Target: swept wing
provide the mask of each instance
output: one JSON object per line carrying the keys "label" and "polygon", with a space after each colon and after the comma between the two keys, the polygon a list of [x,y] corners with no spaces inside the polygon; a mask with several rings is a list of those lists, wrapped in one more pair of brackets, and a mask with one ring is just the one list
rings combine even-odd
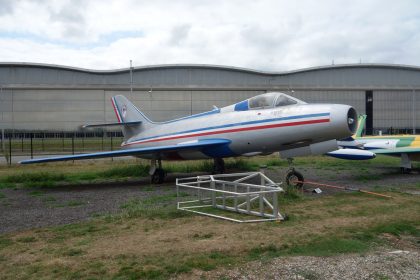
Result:
{"label": "swept wing", "polygon": [[226,139],[206,139],[202,140],[198,140],[193,142],[184,143],[173,145],[159,146],[155,147],[139,148],[128,149],[115,151],[92,153],[83,154],[75,155],[69,155],[57,157],[44,158],[38,159],[25,160],[20,162],[22,164],[40,163],[60,161],[73,160],[78,160],[100,158],[118,157],[127,156],[134,156],[148,154],[158,154],[168,152],[191,150],[194,151],[205,151],[209,149],[216,149],[226,145],[229,145],[231,141]]}

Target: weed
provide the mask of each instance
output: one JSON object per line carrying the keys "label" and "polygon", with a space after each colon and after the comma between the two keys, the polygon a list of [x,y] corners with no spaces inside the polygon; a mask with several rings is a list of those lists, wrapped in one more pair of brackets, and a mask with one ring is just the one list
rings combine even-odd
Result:
{"label": "weed", "polygon": [[278,197],[280,202],[281,203],[285,204],[292,203],[304,200],[305,198],[303,195],[301,191],[291,186],[287,186],[285,191],[284,193],[280,193]]}
{"label": "weed", "polygon": [[328,256],[337,254],[350,253],[362,253],[366,252],[369,248],[369,244],[366,242],[360,240],[348,238],[340,238],[334,237],[332,238],[322,238],[319,240],[313,241],[303,245],[296,245],[290,248],[287,252],[287,254],[294,255],[305,255],[324,256]]}
{"label": "weed", "polygon": [[376,273],[373,275],[373,279],[378,280],[389,280],[392,279],[388,276],[384,274],[380,273]]}
{"label": "weed", "polygon": [[51,202],[56,201],[56,198],[52,196],[47,196],[43,198],[42,201],[47,202]]}
{"label": "weed", "polygon": [[44,195],[44,192],[40,191],[33,191],[29,193],[29,195],[33,196],[37,197],[35,196],[40,196]]}
{"label": "weed", "polygon": [[56,234],[55,239],[59,239],[69,237],[73,237],[84,236],[99,232],[105,231],[108,228],[104,226],[100,226],[90,223],[81,223],[77,224],[72,224],[61,226],[56,227],[51,230]]}
{"label": "weed", "polygon": [[311,280],[321,279],[320,275],[313,271],[305,270],[299,270],[297,273],[302,276],[303,276],[304,279]]}
{"label": "weed", "polygon": [[148,176],[148,171],[149,167],[146,165],[127,165],[125,166],[121,166],[112,168],[99,173],[94,177],[113,178],[136,177],[143,177]]}
{"label": "weed", "polygon": [[393,223],[389,223],[377,226],[372,229],[371,230],[372,233],[378,234],[387,233],[392,234],[396,236],[400,236],[400,235],[405,233],[408,234],[418,237],[420,236],[420,229],[417,228],[413,225],[408,222],[401,221],[399,222]]}
{"label": "weed", "polygon": [[90,238],[87,238],[83,239],[77,242],[76,245],[79,246],[83,246],[88,245],[91,241],[91,239]]}
{"label": "weed", "polygon": [[283,167],[288,166],[288,165],[287,161],[281,160],[277,158],[273,158],[275,159],[271,159],[267,160],[266,165],[270,167],[275,167],[273,166],[279,167]]}
{"label": "weed", "polygon": [[4,199],[6,197],[4,193],[2,192],[0,192],[0,199]]}
{"label": "weed", "polygon": [[87,204],[86,203],[81,201],[70,201],[66,203],[66,206],[71,207],[75,207],[83,205]]}
{"label": "weed", "polygon": [[183,211],[177,210],[173,203],[167,203],[170,202],[174,202],[177,194],[167,194],[169,195],[153,196],[143,200],[139,199],[133,199],[122,205],[123,212],[119,214],[106,218],[109,220],[115,220],[115,218],[134,218],[138,217],[153,218],[170,219],[183,217],[192,215],[190,213]]}
{"label": "weed", "polygon": [[72,248],[67,250],[62,253],[63,256],[70,256],[70,257],[83,255],[84,253],[84,251],[80,249],[78,249]]}
{"label": "weed", "polygon": [[35,242],[37,241],[35,237],[20,237],[22,238],[17,238],[16,241],[24,243],[30,243]]}
{"label": "weed", "polygon": [[179,163],[175,164],[173,163],[171,164],[166,166],[165,169],[169,172],[178,173],[182,173],[203,172],[212,172],[213,168],[212,162],[208,161],[200,161],[198,162]]}
{"label": "weed", "polygon": [[1,250],[7,247],[12,245],[13,243],[13,241],[12,240],[8,238],[0,237],[0,250]]}
{"label": "weed", "polygon": [[213,237],[215,235],[212,233],[207,233],[202,235],[198,233],[195,233],[193,236],[194,239],[199,239],[197,240],[204,239],[209,239]]}
{"label": "weed", "polygon": [[4,182],[3,183],[0,179],[0,189],[7,188],[14,188],[15,186],[15,184],[14,183]]}
{"label": "weed", "polygon": [[263,256],[272,258],[275,257],[280,256],[283,251],[284,247],[282,248],[278,247],[273,244],[268,244],[270,245],[264,245],[252,248],[248,253],[248,258],[251,260],[255,260],[260,258]]}
{"label": "weed", "polygon": [[366,173],[368,174],[363,174],[356,176],[356,178],[355,179],[359,181],[369,181],[380,180],[382,177],[379,175],[372,174]]}
{"label": "weed", "polygon": [[255,171],[259,169],[259,165],[250,161],[244,160],[240,158],[238,159],[233,160],[235,161],[229,161],[225,163],[225,168],[229,170],[234,170],[238,169],[242,171]]}
{"label": "weed", "polygon": [[2,182],[11,183],[21,183],[25,184],[30,183],[35,183],[53,181],[61,181],[65,179],[65,175],[63,174],[57,174],[44,172],[40,172],[38,173],[24,173],[13,175],[6,176],[6,177],[2,179]]}

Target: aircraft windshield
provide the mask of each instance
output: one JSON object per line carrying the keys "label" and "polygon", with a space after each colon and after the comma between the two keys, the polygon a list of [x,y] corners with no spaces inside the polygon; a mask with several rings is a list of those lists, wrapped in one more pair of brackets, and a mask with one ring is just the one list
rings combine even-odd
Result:
{"label": "aircraft windshield", "polygon": [[277,107],[291,105],[299,103],[295,100],[285,95],[279,95],[276,101],[276,102],[275,106]]}
{"label": "aircraft windshield", "polygon": [[279,107],[292,105],[299,104],[306,104],[306,103],[300,100],[282,93],[276,92],[271,92],[273,93],[268,93],[256,96],[248,100],[248,108],[251,109],[261,109]]}
{"label": "aircraft windshield", "polygon": [[249,99],[249,108],[252,109],[270,107],[272,107],[274,100],[276,96],[274,95],[269,95],[263,94],[265,95],[260,95]]}

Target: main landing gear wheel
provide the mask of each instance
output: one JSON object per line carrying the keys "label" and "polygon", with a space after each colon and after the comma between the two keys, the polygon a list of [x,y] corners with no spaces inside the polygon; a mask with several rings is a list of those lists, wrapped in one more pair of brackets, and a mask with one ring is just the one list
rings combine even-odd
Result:
{"label": "main landing gear wheel", "polygon": [[223,174],[225,171],[225,164],[223,159],[221,158],[214,158],[214,162],[212,174]]}
{"label": "main landing gear wheel", "polygon": [[290,169],[286,175],[286,184],[291,187],[298,189],[302,188],[304,183],[304,179],[303,175],[299,172],[293,169]]}
{"label": "main landing gear wheel", "polygon": [[[159,158],[158,160],[152,159],[151,162],[149,173],[151,177],[151,183],[154,184],[159,184],[163,183],[166,175],[166,172],[163,170],[161,161]],[[156,167],[156,160],[158,164]]]}
{"label": "main landing gear wheel", "polygon": [[410,174],[411,172],[411,168],[401,167],[400,166],[400,170],[401,174]]}
{"label": "main landing gear wheel", "polygon": [[154,184],[160,184],[164,182],[165,176],[166,175],[164,170],[160,168],[157,168],[153,174],[151,176],[151,182]]}

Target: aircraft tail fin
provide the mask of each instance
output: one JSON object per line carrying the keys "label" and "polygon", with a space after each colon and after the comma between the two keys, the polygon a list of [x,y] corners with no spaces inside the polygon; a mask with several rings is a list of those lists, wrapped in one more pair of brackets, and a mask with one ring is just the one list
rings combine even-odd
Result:
{"label": "aircraft tail fin", "polygon": [[359,115],[358,120],[358,125],[357,129],[355,133],[352,137],[354,138],[357,137],[361,137],[362,135],[363,130],[364,130],[366,119],[367,116],[365,115]]}
{"label": "aircraft tail fin", "polygon": [[145,116],[140,110],[123,95],[118,95],[111,98],[112,104],[119,123],[122,125],[122,130],[125,138],[127,139],[142,131],[147,129],[155,125],[152,121]]}

